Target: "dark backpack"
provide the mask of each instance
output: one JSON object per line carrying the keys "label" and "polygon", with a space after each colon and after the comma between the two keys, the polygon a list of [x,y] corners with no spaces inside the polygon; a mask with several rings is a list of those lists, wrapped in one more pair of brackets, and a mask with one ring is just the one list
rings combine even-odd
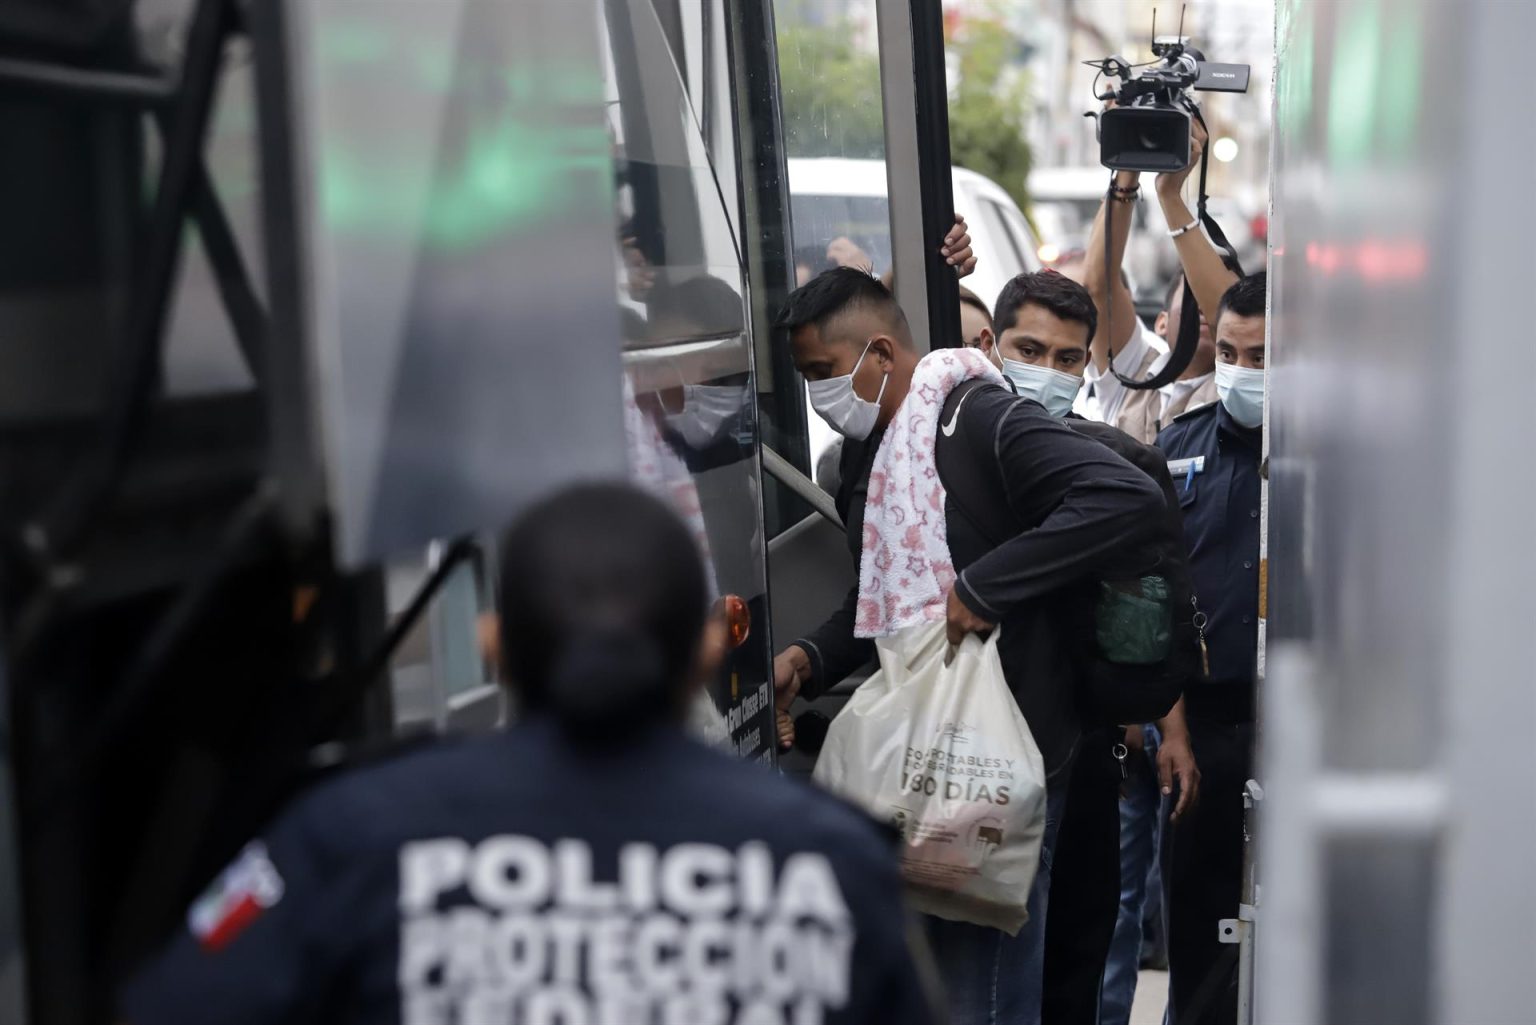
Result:
{"label": "dark backpack", "polygon": [[[1195,606],[1179,507],[1163,454],[1106,425],[1068,418],[1067,425],[1096,439],[1149,475],[1164,491],[1168,510],[1153,539],[1140,543],[1147,552],[1148,571],[1137,578],[1087,581],[1090,586],[1064,589],[1063,599],[1077,604],[1068,617],[1075,627],[1074,659],[1082,686],[1080,701],[1090,726],[1151,722],[1164,716],[1177,701],[1187,682],[1200,676],[1199,636],[1194,624]],[[936,462],[953,510],[963,516],[986,542],[995,546],[1027,529],[1010,507],[999,461],[976,458],[961,434],[938,433]],[[996,386],[974,379],[957,387],[946,402],[942,422],[951,422],[964,396],[977,387]],[[996,419],[988,423],[964,425],[996,433]]]}

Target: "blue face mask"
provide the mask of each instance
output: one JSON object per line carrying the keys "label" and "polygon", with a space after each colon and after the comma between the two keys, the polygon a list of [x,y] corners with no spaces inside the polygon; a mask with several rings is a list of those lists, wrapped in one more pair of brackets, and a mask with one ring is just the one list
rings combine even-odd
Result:
{"label": "blue face mask", "polygon": [[1218,362],[1215,368],[1215,379],[1219,400],[1233,419],[1244,427],[1255,428],[1260,427],[1263,421],[1265,374],[1263,369],[1242,368],[1234,364]]}
{"label": "blue face mask", "polygon": [[1003,372],[1013,385],[1017,395],[1037,401],[1054,417],[1063,417],[1069,412],[1084,380],[1080,377],[1033,364],[1002,358],[1001,365]]}

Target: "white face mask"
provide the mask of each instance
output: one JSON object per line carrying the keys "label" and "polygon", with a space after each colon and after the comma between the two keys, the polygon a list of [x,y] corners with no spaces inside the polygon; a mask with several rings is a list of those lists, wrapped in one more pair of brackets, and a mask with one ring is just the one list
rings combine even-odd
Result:
{"label": "white face mask", "polygon": [[1215,381],[1220,401],[1234,420],[1245,427],[1254,428],[1261,426],[1263,419],[1265,373],[1263,369],[1242,368],[1234,364],[1218,362],[1215,368]]}
{"label": "white face mask", "polygon": [[[1037,365],[1005,358],[1001,358],[1001,369],[1013,385],[1017,395],[1038,401],[1052,417],[1061,417],[1070,412],[1075,398],[1083,383],[1083,378]],[[1001,352],[994,345],[994,352]]]}
{"label": "white face mask", "polygon": [[812,407],[835,431],[852,440],[864,440],[872,433],[880,413],[879,403],[889,379],[889,371],[883,376],[879,393],[874,401],[865,400],[856,394],[852,380],[870,349],[870,340],[850,374],[819,381],[806,381]]}
{"label": "white face mask", "polygon": [[718,439],[729,422],[743,412],[746,390],[740,386],[685,385],[683,391],[683,407],[681,412],[666,414],[667,423],[693,449],[702,450]]}

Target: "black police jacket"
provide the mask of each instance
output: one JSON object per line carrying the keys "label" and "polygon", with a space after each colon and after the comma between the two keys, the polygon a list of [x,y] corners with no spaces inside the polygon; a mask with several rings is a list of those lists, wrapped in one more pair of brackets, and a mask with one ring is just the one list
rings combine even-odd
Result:
{"label": "black police jacket", "polygon": [[320,785],[247,847],[189,911],[186,926],[125,991],[122,1017],[133,1025],[278,1025],[421,1022],[485,1025],[531,1021],[792,1021],[807,1013],[832,1025],[925,1024],[932,1020],[906,945],[899,873],[892,838],[870,819],[827,794],[697,744],[672,727],[638,726],[627,742],[596,750],[570,742],[554,721],[538,718],[498,734],[434,745]]}

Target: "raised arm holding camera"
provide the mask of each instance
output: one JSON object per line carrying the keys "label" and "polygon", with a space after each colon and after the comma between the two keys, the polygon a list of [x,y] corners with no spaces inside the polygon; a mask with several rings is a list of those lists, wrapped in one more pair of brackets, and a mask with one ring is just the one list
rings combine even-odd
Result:
{"label": "raised arm holding camera", "polygon": [[[1157,175],[1156,193],[1178,253],[1181,267],[1198,304],[1202,318],[1212,324],[1222,296],[1242,276],[1228,266],[1222,254],[1200,230],[1198,217],[1185,202],[1183,194],[1186,183],[1201,159],[1208,137],[1205,127],[1198,121],[1191,126],[1190,162],[1180,171]],[[1202,334],[1203,343],[1209,345],[1209,327]]]}
{"label": "raised arm holding camera", "polygon": [[[1126,398],[1114,389],[1114,383],[1130,391],[1152,390],[1173,384],[1189,371],[1200,347],[1199,312],[1210,312],[1220,290],[1197,302],[1190,282],[1186,282],[1180,318],[1166,321],[1172,347],[1167,359],[1154,367],[1155,360],[1143,351],[1140,359],[1115,359],[1116,315],[1132,308],[1128,295],[1114,298],[1109,289],[1129,231],[1129,206],[1139,196],[1139,172],[1179,177],[1170,187],[1177,191],[1198,162],[1200,168],[1198,208],[1188,223],[1182,223],[1169,232],[1178,239],[1203,227],[1213,242],[1225,250],[1235,272],[1236,254],[1205,207],[1206,158],[1203,117],[1189,90],[1246,92],[1249,76],[1247,65],[1211,63],[1182,36],[1156,38],[1154,25],[1153,53],[1160,59],[1149,65],[1133,65],[1120,56],[1086,62],[1113,84],[1102,93],[1095,82],[1095,97],[1106,104],[1097,121],[1101,163],[1115,173],[1096,222],[1097,246],[1090,246],[1087,263],[1099,283],[1105,324],[1103,371],[1108,371],[1098,409],[1099,418],[1115,424]],[[1132,315],[1128,345],[1136,350],[1144,340]],[[1185,268],[1190,275],[1203,272],[1206,264]],[[1121,363],[1137,364],[1128,374]],[[1131,432],[1143,438],[1151,432],[1144,430]]]}
{"label": "raised arm holding camera", "polygon": [[[1133,297],[1121,274],[1106,274],[1104,248],[1109,247],[1109,265],[1118,270],[1124,257],[1131,227],[1130,206],[1140,196],[1140,172],[1121,170],[1114,173],[1113,200],[1125,208],[1111,219],[1111,231],[1105,232],[1105,201],[1095,219],[1085,260],[1084,283],[1099,310],[1111,308],[1111,315],[1102,320],[1091,346],[1092,365],[1086,377],[1093,393],[1080,411],[1117,427],[1146,444],[1154,443],[1158,432],[1179,414],[1217,400],[1213,378],[1215,350],[1209,325],[1223,293],[1240,277],[1200,228],[1198,219],[1183,200],[1183,187],[1200,160],[1206,141],[1206,132],[1198,121],[1192,123],[1189,164],[1180,171],[1158,174],[1155,188],[1180,257],[1182,273],[1171,282],[1163,308],[1150,330],[1137,317]],[[1137,391],[1126,388],[1107,367],[1113,350],[1115,369],[1127,377],[1143,381],[1160,370],[1166,360],[1153,344],[1157,337],[1172,347],[1176,342],[1184,306],[1184,283],[1186,278],[1200,312],[1197,349],[1178,379],[1157,389]],[[1107,323],[1112,323],[1115,337],[1109,337]]]}

